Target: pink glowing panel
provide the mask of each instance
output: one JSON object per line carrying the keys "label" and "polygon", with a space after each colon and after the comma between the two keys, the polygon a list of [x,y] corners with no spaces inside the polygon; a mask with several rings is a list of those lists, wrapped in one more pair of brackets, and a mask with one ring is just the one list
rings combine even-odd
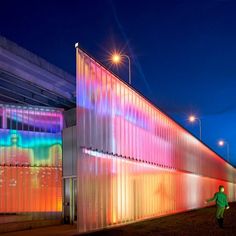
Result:
{"label": "pink glowing panel", "polygon": [[40,131],[51,132],[60,132],[62,129],[62,125],[63,121],[62,116],[62,110],[58,109],[51,109],[39,107],[10,105],[0,105],[0,121],[1,123],[0,128],[4,128],[22,130]]}
{"label": "pink glowing panel", "polygon": [[190,172],[202,174],[224,179],[228,179],[230,175],[234,176],[235,172],[233,167],[229,165],[216,154],[154,106],[139,94],[133,90],[104,68],[80,50],[78,50],[77,57],[78,61],[77,72],[77,95],[78,118],[81,131],[80,136],[81,138],[80,145],[89,147],[122,156],[126,158],[137,159],[147,162],[165,166],[171,168],[175,168]]}

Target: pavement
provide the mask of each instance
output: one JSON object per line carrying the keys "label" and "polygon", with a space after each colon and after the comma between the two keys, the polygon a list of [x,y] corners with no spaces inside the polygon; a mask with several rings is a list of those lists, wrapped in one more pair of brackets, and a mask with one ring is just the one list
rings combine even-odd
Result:
{"label": "pavement", "polygon": [[[225,223],[223,229],[219,228],[215,221],[214,214],[215,216],[215,207],[209,207],[177,214],[154,219],[144,221],[120,227],[113,228],[100,231],[92,233],[85,235],[98,236],[142,236],[146,235],[150,236],[163,235],[189,235],[208,236],[229,235],[236,236],[236,203],[230,203],[230,209],[225,212]],[[15,232],[3,234],[1,235],[6,236],[27,236],[31,235],[36,236],[72,236],[76,235],[76,226],[66,225],[61,225],[59,226],[55,226]]]}
{"label": "pavement", "polygon": [[77,234],[76,227],[75,225],[61,225],[57,226],[53,226],[40,228],[37,228],[29,230],[20,231],[8,233],[4,233],[0,235],[5,236],[72,236]]}

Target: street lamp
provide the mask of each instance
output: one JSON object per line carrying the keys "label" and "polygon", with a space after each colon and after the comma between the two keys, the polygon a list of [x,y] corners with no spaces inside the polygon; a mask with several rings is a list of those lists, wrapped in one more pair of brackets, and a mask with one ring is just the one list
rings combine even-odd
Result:
{"label": "street lamp", "polygon": [[223,140],[219,140],[218,143],[218,145],[222,147],[225,146],[226,146],[227,150],[227,160],[229,163],[229,143]]}
{"label": "street lamp", "polygon": [[195,116],[193,115],[189,116],[189,119],[188,120],[192,123],[193,123],[197,120],[199,124],[199,130],[200,136],[199,134],[200,138],[201,141],[202,137],[202,133],[201,120]]}
{"label": "street lamp", "polygon": [[129,83],[131,86],[131,61],[129,56],[125,54],[115,53],[111,56],[113,57],[111,58],[113,63],[115,64],[119,64],[121,62],[122,58],[126,58],[128,59],[129,71]]}

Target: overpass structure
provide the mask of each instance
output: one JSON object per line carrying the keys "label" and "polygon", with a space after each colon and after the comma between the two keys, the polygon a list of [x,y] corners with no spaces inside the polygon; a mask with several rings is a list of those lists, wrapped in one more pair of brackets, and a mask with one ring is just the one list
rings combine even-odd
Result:
{"label": "overpass structure", "polygon": [[67,73],[43,59],[27,50],[1,36],[0,37],[0,103],[14,103],[28,105],[26,104],[41,106],[47,106],[63,108],[68,110],[69,109],[75,107],[75,77]]}

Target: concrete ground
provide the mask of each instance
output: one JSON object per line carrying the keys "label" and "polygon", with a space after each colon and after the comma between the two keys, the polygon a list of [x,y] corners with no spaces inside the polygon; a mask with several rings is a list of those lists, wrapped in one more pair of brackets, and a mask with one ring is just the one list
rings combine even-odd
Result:
{"label": "concrete ground", "polygon": [[60,225],[58,226],[54,226],[39,228],[28,230],[14,232],[8,233],[4,233],[0,235],[4,236],[71,236],[76,235],[76,226],[68,225]]}
{"label": "concrete ground", "polygon": [[[203,236],[205,235],[210,236],[225,235],[229,235],[236,236],[236,203],[230,203],[230,209],[225,212],[225,225],[224,229],[220,229],[216,223],[214,217],[215,211],[215,207],[211,207],[187,212],[178,214],[145,221],[120,227],[105,230],[93,233],[87,234],[93,236],[129,236],[133,235],[138,236],[150,235],[148,236],[161,235],[194,235]],[[65,225],[50,227],[43,228],[30,230],[11,233],[3,234],[3,236],[27,236],[31,235],[36,236],[54,236],[58,235],[69,236],[76,235],[76,230],[75,226]]]}

